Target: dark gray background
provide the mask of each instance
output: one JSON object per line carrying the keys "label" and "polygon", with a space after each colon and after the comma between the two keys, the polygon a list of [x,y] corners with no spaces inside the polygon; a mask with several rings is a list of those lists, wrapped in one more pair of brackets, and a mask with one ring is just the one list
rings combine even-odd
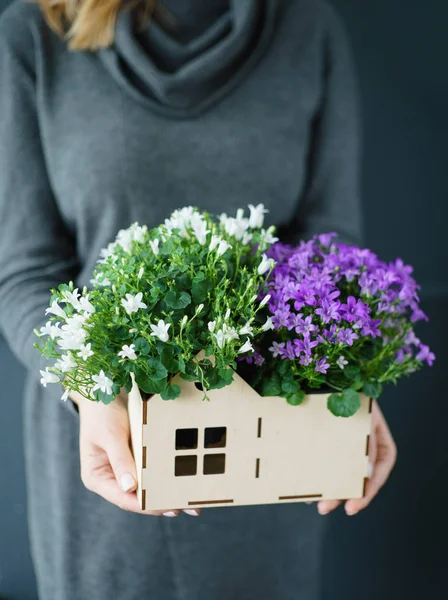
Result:
{"label": "dark gray background", "polygon": [[[448,7],[444,0],[333,0],[346,22],[354,50],[361,87],[364,118],[364,198],[367,245],[387,260],[400,256],[415,267],[416,278],[422,285],[422,306],[432,320],[417,331],[437,355],[436,365],[420,372],[385,393],[380,402],[399,446],[399,459],[391,480],[370,509],[363,514],[347,519],[341,510],[328,517],[329,527],[325,553],[324,588],[323,600],[403,600],[426,598],[433,600],[447,597],[448,587],[445,583],[448,567],[448,519],[446,506],[448,462],[448,411],[443,374],[447,352],[443,337],[448,331],[448,255],[443,243],[447,213],[446,149],[448,129],[447,35]],[[27,540],[24,478],[21,439],[21,396],[23,372],[0,339],[0,366],[2,386],[0,404],[0,594],[9,600],[36,600],[36,593]],[[10,2],[0,0],[0,11]]]}

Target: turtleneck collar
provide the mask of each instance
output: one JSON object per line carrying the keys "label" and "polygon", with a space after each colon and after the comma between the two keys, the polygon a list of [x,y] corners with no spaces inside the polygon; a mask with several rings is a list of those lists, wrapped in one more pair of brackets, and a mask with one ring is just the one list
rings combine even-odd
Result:
{"label": "turtleneck collar", "polygon": [[228,8],[199,35],[184,44],[169,34],[153,19],[143,31],[138,33],[133,12],[124,9],[117,19],[115,42],[112,47],[98,51],[100,58],[120,86],[137,100],[153,110],[168,117],[187,118],[196,116],[231,92],[250,71],[262,55],[270,40],[274,25],[278,0],[229,0]]}

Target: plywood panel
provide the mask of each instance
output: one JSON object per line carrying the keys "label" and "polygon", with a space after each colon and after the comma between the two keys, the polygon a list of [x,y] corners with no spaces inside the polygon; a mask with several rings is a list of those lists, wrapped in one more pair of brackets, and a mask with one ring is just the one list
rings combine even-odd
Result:
{"label": "plywood panel", "polygon": [[[232,385],[222,389],[209,391],[210,401],[202,401],[203,393],[191,383],[175,378],[182,391],[181,397],[174,401],[164,401],[156,395],[147,402],[147,424],[136,429],[142,433],[141,441],[136,438],[134,446],[140,444],[146,447],[146,469],[141,468],[140,487],[146,490],[146,507],[153,509],[183,508],[194,505],[245,505],[307,500],[311,497],[331,499],[362,496],[367,467],[366,445],[371,425],[368,397],[361,395],[362,407],[353,417],[346,419],[334,417],[326,408],[328,394],[308,395],[303,404],[295,407],[288,404],[284,398],[261,397],[237,375]],[[175,450],[175,429],[198,429],[198,447],[190,450]],[[227,427],[226,448],[204,448],[204,430],[211,427]],[[179,477],[174,476],[175,456],[195,456],[197,461],[197,474]],[[225,474],[203,474],[204,455],[225,453]],[[139,392],[136,387],[131,393],[132,401],[131,406],[138,407]]]}

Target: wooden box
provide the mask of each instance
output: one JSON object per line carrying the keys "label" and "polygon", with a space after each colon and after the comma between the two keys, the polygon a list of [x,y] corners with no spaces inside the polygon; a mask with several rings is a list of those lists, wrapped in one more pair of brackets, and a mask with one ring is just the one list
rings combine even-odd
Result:
{"label": "wooden box", "polygon": [[182,390],[180,398],[173,401],[164,401],[157,394],[144,401],[135,381],[129,396],[129,412],[133,449],[138,475],[138,497],[141,508],[149,510],[163,510],[220,506],[231,506],[363,497],[367,475],[372,400],[361,394],[361,408],[351,418],[337,418],[327,410],[327,393],[309,394],[300,406],[291,406],[282,397],[262,397],[235,373],[233,384],[222,389],[208,391],[210,401],[203,401],[203,392],[193,383],[187,382],[176,376],[173,380]]}

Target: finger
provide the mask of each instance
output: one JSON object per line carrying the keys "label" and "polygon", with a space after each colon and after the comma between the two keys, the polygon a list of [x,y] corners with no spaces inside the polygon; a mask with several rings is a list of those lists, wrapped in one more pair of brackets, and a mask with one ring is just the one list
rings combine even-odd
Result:
{"label": "finger", "polygon": [[109,460],[117,482],[123,491],[128,493],[136,491],[137,485],[137,476],[136,467],[130,444],[130,435],[128,429],[123,427],[110,432],[104,444]]}
{"label": "finger", "polygon": [[188,515],[196,517],[200,515],[200,509],[184,509],[183,512]]}
{"label": "finger", "polygon": [[136,493],[123,492],[118,485],[113,473],[111,473],[111,478],[102,477],[98,477],[94,485],[94,489],[92,491],[119,508],[126,511],[147,515],[157,516],[174,517],[178,516],[179,510],[152,511],[141,510]]}
{"label": "finger", "polygon": [[376,460],[373,467],[373,473],[366,486],[365,496],[360,499],[355,499],[351,500],[346,503],[346,510],[347,514],[352,515],[367,507],[387,481],[396,461],[396,445],[388,428],[385,421],[379,424],[376,434]]}
{"label": "finger", "polygon": [[324,500],[318,502],[317,509],[320,515],[325,515],[334,510],[343,503],[342,502],[341,500]]}

